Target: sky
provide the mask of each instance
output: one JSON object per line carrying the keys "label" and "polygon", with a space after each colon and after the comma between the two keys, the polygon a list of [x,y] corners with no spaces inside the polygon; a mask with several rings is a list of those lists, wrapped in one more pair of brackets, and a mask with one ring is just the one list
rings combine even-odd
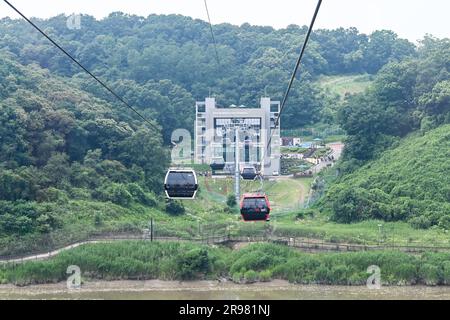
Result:
{"label": "sky", "polygon": [[[316,24],[316,28],[358,27],[361,32],[368,33],[378,29],[389,29],[394,31],[402,37],[415,42],[428,33],[438,37],[450,37],[450,0],[324,0]],[[47,18],[63,13],[69,15],[75,13],[83,13],[92,15],[100,19],[112,12],[118,11],[143,16],[151,14],[180,14],[206,20],[207,18],[203,0],[8,0],[26,15],[34,17]],[[226,22],[238,25],[247,22],[254,25],[268,25],[277,28],[283,28],[290,24],[309,25],[317,0],[208,0],[209,10],[213,24]],[[0,0],[0,17],[8,16],[14,18],[19,17],[7,5],[4,1]]]}

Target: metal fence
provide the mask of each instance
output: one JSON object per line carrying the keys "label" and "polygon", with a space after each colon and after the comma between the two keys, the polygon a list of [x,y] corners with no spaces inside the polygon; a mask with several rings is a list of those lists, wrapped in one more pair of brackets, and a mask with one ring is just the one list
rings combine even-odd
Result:
{"label": "metal fence", "polygon": [[188,238],[151,234],[147,231],[139,234],[100,234],[94,235],[87,240],[75,243],[47,252],[43,252],[26,256],[6,257],[0,257],[0,264],[18,264],[29,261],[45,260],[53,257],[64,251],[73,249],[83,245],[121,241],[172,242],[187,242],[208,245],[232,245],[238,243],[274,243],[291,247],[301,251],[313,253],[324,252],[355,252],[385,250],[399,251],[407,253],[440,252],[450,252],[450,246],[428,246],[406,245],[387,244],[373,245],[342,243],[334,243],[321,240],[295,237],[281,237],[265,232],[259,235],[235,235],[230,233],[217,235],[211,234]]}

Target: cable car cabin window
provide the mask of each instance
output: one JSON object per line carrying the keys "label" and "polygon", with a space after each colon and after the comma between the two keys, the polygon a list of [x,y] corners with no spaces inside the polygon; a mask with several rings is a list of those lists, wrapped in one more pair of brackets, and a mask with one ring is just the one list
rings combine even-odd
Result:
{"label": "cable car cabin window", "polygon": [[198,190],[198,185],[196,176],[194,172],[169,171],[166,177],[165,187],[166,195],[170,198],[194,198],[197,190]]}
{"label": "cable car cabin window", "polygon": [[243,208],[251,209],[255,208],[261,210],[261,209],[265,210],[267,209],[267,205],[265,199],[263,198],[248,198],[250,199],[245,199],[243,204]]}

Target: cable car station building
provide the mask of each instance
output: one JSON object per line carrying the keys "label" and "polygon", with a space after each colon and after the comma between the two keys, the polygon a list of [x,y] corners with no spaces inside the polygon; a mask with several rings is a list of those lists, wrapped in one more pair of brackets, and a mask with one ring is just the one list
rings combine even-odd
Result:
{"label": "cable car station building", "polygon": [[[194,155],[195,163],[210,165],[215,162],[225,162],[224,171],[232,173],[235,167],[236,151],[239,162],[239,168],[253,166],[265,176],[278,175],[280,171],[280,125],[275,130],[275,123],[280,111],[280,101],[273,101],[269,98],[261,98],[260,107],[254,108],[232,106],[225,108],[216,106],[215,98],[206,98],[204,102],[196,102],[196,113],[194,147]],[[239,145],[236,150],[236,139]],[[268,144],[272,134],[269,148]]]}

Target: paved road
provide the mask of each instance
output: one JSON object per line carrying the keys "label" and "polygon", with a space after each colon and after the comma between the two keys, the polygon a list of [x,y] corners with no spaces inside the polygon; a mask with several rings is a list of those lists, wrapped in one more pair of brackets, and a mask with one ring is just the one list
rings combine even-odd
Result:
{"label": "paved road", "polygon": [[47,253],[27,256],[22,258],[0,260],[0,264],[9,263],[21,263],[29,261],[44,260],[55,256],[65,251],[76,248],[80,246],[88,244],[101,243],[107,243],[113,241],[111,240],[89,240],[91,241],[87,241],[81,242],[67,246],[63,248],[52,251]]}
{"label": "paved road", "polygon": [[310,170],[315,173],[317,173],[321,171],[326,168],[329,164],[333,165],[335,161],[339,160],[342,154],[344,148],[344,144],[339,142],[340,143],[335,143],[327,144],[327,148],[328,146],[332,151],[329,156],[330,158],[334,158],[334,161],[325,160],[312,167]]}

